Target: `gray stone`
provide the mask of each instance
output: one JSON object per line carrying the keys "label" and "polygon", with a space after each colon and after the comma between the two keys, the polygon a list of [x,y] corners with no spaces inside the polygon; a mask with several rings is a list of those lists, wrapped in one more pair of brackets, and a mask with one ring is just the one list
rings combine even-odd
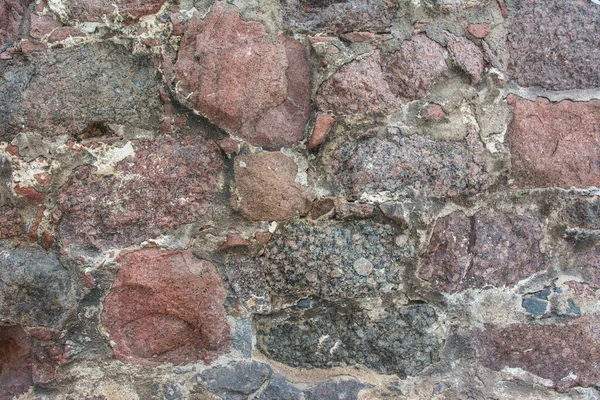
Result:
{"label": "gray stone", "polygon": [[219,396],[225,400],[240,400],[247,399],[247,396],[255,392],[271,377],[272,371],[269,365],[253,361],[243,361],[227,364],[229,365],[215,367],[202,372],[195,377],[194,381],[201,384],[210,391]]}
{"label": "gray stone", "polygon": [[527,312],[536,316],[540,316],[546,313],[548,304],[547,301],[541,300],[534,297],[529,298],[524,298],[522,301],[522,306]]}
{"label": "gray stone", "polygon": [[270,381],[268,386],[261,394],[256,400],[302,400],[302,392],[297,388],[289,384],[284,377],[276,375]]}
{"label": "gray stone", "polygon": [[237,297],[238,301],[252,313],[268,313],[271,309],[271,299],[264,272],[260,263],[248,256],[236,254],[232,254],[227,257],[225,265],[225,272],[230,285]]}
{"label": "gray stone", "polygon": [[335,378],[324,381],[309,389],[304,391],[305,399],[308,400],[357,400],[359,392],[364,389],[369,387],[371,387],[355,379],[350,379]]}

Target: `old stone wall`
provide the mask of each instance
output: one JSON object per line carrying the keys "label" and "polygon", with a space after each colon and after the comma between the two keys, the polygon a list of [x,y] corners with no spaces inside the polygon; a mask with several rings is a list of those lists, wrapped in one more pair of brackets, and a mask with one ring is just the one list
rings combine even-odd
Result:
{"label": "old stone wall", "polygon": [[291,400],[376,399],[600,399],[600,35],[600,4],[585,0],[0,0],[0,399],[138,400],[159,399]]}

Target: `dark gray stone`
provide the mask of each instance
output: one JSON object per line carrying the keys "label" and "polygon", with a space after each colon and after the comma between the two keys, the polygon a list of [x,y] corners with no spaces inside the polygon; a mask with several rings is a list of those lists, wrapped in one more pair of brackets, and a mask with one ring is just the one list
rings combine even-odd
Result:
{"label": "dark gray stone", "polygon": [[318,307],[305,311],[298,311],[258,317],[256,323],[258,348],[270,358],[294,367],[307,368],[325,368],[361,364],[385,374],[396,374],[400,376],[415,375],[437,360],[440,344],[436,336],[430,330],[437,320],[437,315],[433,308],[427,305],[414,305],[403,308],[391,309],[378,319],[371,319],[367,313],[358,310]]}
{"label": "dark gray stone", "polygon": [[209,369],[197,375],[194,379],[195,382],[201,384],[211,392],[219,396],[225,400],[242,400],[247,398],[247,396],[255,392],[263,385],[265,381],[271,377],[272,371],[269,365],[253,361],[242,361]]}
{"label": "dark gray stone", "polygon": [[277,375],[270,380],[269,384],[265,390],[261,394],[256,400],[302,400],[302,392],[297,388],[289,384],[284,377]]}
{"label": "dark gray stone", "polygon": [[357,400],[359,392],[364,389],[369,387],[371,387],[355,379],[345,379],[335,378],[324,381],[313,387],[305,391],[304,390],[305,400]]}
{"label": "dark gray stone", "polygon": [[264,271],[261,264],[247,255],[232,254],[227,256],[225,267],[225,272],[230,285],[236,295],[238,300],[252,313],[268,313],[271,309],[270,295],[265,276]]}
{"label": "dark gray stone", "polygon": [[568,307],[566,311],[569,314],[577,315],[581,315],[581,311],[579,307],[577,307],[573,299],[568,299],[567,301]]}
{"label": "dark gray stone", "polygon": [[529,298],[524,298],[522,301],[522,306],[527,312],[536,316],[540,316],[546,313],[547,309],[547,301],[543,300],[533,297]]}

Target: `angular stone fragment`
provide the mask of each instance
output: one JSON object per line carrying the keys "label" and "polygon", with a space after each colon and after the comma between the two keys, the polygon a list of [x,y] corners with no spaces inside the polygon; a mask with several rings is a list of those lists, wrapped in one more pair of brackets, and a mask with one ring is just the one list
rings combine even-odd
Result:
{"label": "angular stone fragment", "polygon": [[115,357],[122,361],[136,364],[155,365],[162,363],[184,364],[200,360],[208,362],[229,349],[230,333],[223,304],[226,294],[221,277],[210,262],[196,259],[190,251],[171,251],[152,249],[145,249],[126,253],[117,259],[121,266],[114,283],[104,302],[102,322],[110,335]]}
{"label": "angular stone fragment", "polygon": [[102,22],[104,17],[111,15],[118,15],[123,18],[126,22],[138,19],[143,16],[157,13],[166,0],[145,0],[141,2],[138,0],[71,0],[66,3],[68,3],[67,8],[75,19],[82,21],[93,22]]}
{"label": "angular stone fragment", "polygon": [[316,101],[318,108],[324,111],[331,111],[335,114],[353,114],[369,112],[391,113],[396,105],[396,99],[385,80],[381,68],[379,50],[361,60],[357,60],[341,67],[335,74],[322,84],[317,93]]}
{"label": "angular stone fragment", "polygon": [[237,8],[219,0],[212,7],[208,16],[202,20],[200,13],[194,14],[184,35],[175,67],[177,85],[180,99],[206,116],[222,128],[256,145],[277,148],[295,143],[301,139],[310,114],[310,77],[307,60],[303,48],[298,42],[282,36],[278,42],[272,43],[261,23],[242,21]]}
{"label": "angular stone fragment", "polygon": [[208,212],[213,199],[218,192],[218,176],[224,167],[216,145],[196,136],[184,136],[152,141],[133,141],[132,154],[117,164],[115,168],[115,175],[96,176],[97,169],[91,166],[83,166],[75,169],[68,182],[60,189],[59,206],[62,216],[58,228],[59,237],[64,244],[74,243],[98,247],[125,246],[140,242],[199,219]]}
{"label": "angular stone fragment", "polygon": [[31,339],[21,327],[17,326],[0,326],[0,400],[11,400],[13,397],[26,392],[33,383],[32,372]]}
{"label": "angular stone fragment", "polygon": [[250,312],[257,313],[268,313],[271,309],[269,288],[266,283],[265,273],[261,263],[248,256],[233,254],[228,256],[225,264],[225,268],[228,281],[239,300]]}
{"label": "angular stone fragment", "polygon": [[68,317],[74,306],[74,300],[71,293],[71,280],[68,272],[61,264],[55,255],[47,252],[38,246],[26,246],[15,248],[10,248],[4,243],[0,243],[0,320],[6,323],[16,323],[31,326],[61,327],[63,323]]}
{"label": "angular stone fragment", "polygon": [[431,88],[434,84],[437,78],[448,69],[445,60],[445,52],[444,48],[429,38],[424,34],[419,34],[403,42],[399,50],[385,56],[382,63],[386,79],[392,92],[398,96],[408,99],[416,99],[424,96]]}
{"label": "angular stone fragment", "polygon": [[340,399],[349,400],[357,400],[359,392],[364,389],[369,387],[371,387],[355,379],[334,378],[322,382],[304,391],[305,399],[308,400],[336,400]]}
{"label": "angular stone fragment", "polygon": [[475,38],[482,39],[488,35],[491,31],[493,25],[482,23],[478,24],[469,24],[467,27],[467,31],[472,34]]}
{"label": "angular stone fragment", "polygon": [[14,237],[18,237],[22,235],[25,227],[22,218],[15,208],[11,207],[5,205],[5,206],[0,207],[0,239],[6,239]]}
{"label": "angular stone fragment", "polygon": [[420,111],[419,117],[425,120],[438,119],[446,117],[446,114],[441,106],[437,104],[429,104]]}
{"label": "angular stone fragment", "polygon": [[445,36],[447,43],[447,47],[456,65],[464,71],[471,79],[471,83],[474,85],[480,82],[482,78],[484,67],[484,56],[479,47],[465,37],[458,37],[446,31]]}
{"label": "angular stone fragment", "polygon": [[486,185],[489,179],[484,167],[482,156],[485,150],[475,131],[464,140],[451,142],[435,140],[428,136],[414,135],[409,137],[399,136],[390,140],[378,137],[344,143],[334,154],[334,159],[330,161],[329,169],[333,180],[350,198],[359,198],[364,193],[376,193],[384,191],[401,194],[422,193],[428,196],[441,197],[463,195],[475,193]]}
{"label": "angular stone fragment", "polygon": [[234,206],[239,209],[252,220],[279,221],[285,220],[299,216],[306,215],[310,209],[311,199],[306,189],[295,182],[298,168],[294,161],[280,152],[263,152],[236,157],[234,166],[237,196],[233,195]]}
{"label": "angular stone fragment", "polygon": [[391,21],[394,17],[398,8],[398,3],[393,0],[351,0],[347,1],[341,0],[330,1],[314,0],[308,0],[294,1],[288,0],[284,2],[284,21],[291,30],[302,32],[320,32],[338,35],[342,33],[356,31],[389,32],[391,28]]}
{"label": "angular stone fragment", "polygon": [[600,26],[600,7],[592,1],[584,0],[522,0],[514,3],[511,11],[513,24],[509,27],[508,46],[510,53],[510,63],[508,67],[508,76],[515,80],[521,87],[540,86],[546,89],[553,90],[579,89],[600,87]]}
{"label": "angular stone fragment", "polygon": [[[395,237],[398,233],[395,227],[366,221],[358,221],[343,223],[327,221],[312,222],[293,222],[287,226],[267,244],[265,264],[267,279],[273,293],[286,297],[298,299],[311,295],[326,298],[343,298],[366,297],[398,288],[401,282],[402,262],[413,252],[410,247],[400,248],[395,244]],[[370,264],[371,268],[363,267]]]}
{"label": "angular stone fragment", "polygon": [[515,368],[520,368],[543,378],[552,380],[554,384],[562,389],[577,386],[587,387],[596,385],[600,380],[600,334],[600,321],[597,316],[586,316],[570,320],[565,323],[547,324],[514,324],[503,326],[491,324],[486,324],[483,330],[475,330],[473,336],[477,356],[484,365],[495,370],[501,370],[506,367]]}
{"label": "angular stone fragment", "polygon": [[577,187],[600,186],[600,101],[594,100],[587,102],[574,102],[567,100],[556,103],[552,103],[544,97],[531,101],[512,95],[508,99],[514,110],[514,116],[508,130],[508,142],[512,157],[512,174],[515,186],[531,188],[540,187],[560,187],[564,188]]}
{"label": "angular stone fragment", "polygon": [[[294,367],[307,368],[328,368],[339,366],[362,364],[376,371],[386,374],[396,374],[402,377],[417,374],[437,359],[437,353],[440,346],[438,339],[430,330],[436,324],[437,316],[433,308],[427,305],[416,305],[403,308],[388,309],[377,319],[370,317],[367,313],[358,311],[343,312],[339,310],[323,308],[308,310],[303,314],[293,314],[286,319],[282,315],[262,316],[256,321],[258,348],[270,358]],[[325,387],[325,391],[332,389]]]}
{"label": "angular stone fragment", "polygon": [[272,371],[269,365],[253,361],[241,361],[209,369],[195,376],[194,381],[201,384],[210,391],[216,394],[225,400],[243,400],[258,390],[272,375]]}
{"label": "angular stone fragment", "polygon": [[333,124],[335,120],[331,115],[324,113],[319,113],[316,117],[313,130],[307,147],[311,150],[316,149],[324,140],[329,130]]}
{"label": "angular stone fragment", "polygon": [[23,131],[36,132],[49,137],[78,134],[91,125],[104,122],[157,131],[159,125],[160,103],[157,75],[148,56],[132,55],[121,46],[108,42],[34,53],[9,63],[0,63],[0,93],[0,109],[4,111],[0,123],[0,139],[10,141],[17,134]]}
{"label": "angular stone fragment", "polygon": [[533,215],[503,214],[491,209],[480,211],[469,217],[458,211],[438,220],[418,273],[419,277],[431,283],[433,287],[447,293],[454,293],[470,288],[480,288],[509,286],[545,268],[545,260],[540,250],[539,243],[542,237],[542,228],[538,219]]}

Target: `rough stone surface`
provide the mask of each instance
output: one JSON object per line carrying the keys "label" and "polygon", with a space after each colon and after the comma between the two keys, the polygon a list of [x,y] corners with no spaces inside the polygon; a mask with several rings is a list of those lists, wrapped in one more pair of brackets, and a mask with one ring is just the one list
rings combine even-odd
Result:
{"label": "rough stone surface", "polygon": [[305,398],[307,400],[336,400],[340,399],[349,400],[357,400],[359,392],[364,389],[370,387],[355,379],[335,379],[335,378],[320,383],[304,392]]}
{"label": "rough stone surface", "polygon": [[363,192],[374,193],[384,191],[405,194],[409,194],[415,191],[431,196],[439,197],[463,195],[473,193],[484,187],[489,178],[484,168],[482,157],[484,149],[475,132],[470,134],[464,141],[449,142],[435,140],[427,136],[414,135],[409,137],[397,136],[390,140],[377,137],[344,143],[336,153],[330,167],[333,180],[346,194],[358,199]]}
{"label": "rough stone surface", "polygon": [[343,1],[302,0],[298,1],[286,0],[284,4],[284,20],[288,27],[299,32],[316,32],[338,34],[355,31],[390,32],[391,22],[398,8],[398,3],[392,0],[355,0]]}
{"label": "rough stone surface", "polygon": [[225,400],[243,400],[258,390],[272,375],[272,371],[268,364],[260,363],[256,361],[241,361],[223,366],[213,368],[205,371],[199,374],[195,377],[195,382],[200,383],[212,392],[216,394]]}
{"label": "rough stone surface", "polygon": [[492,27],[492,25],[483,23],[480,23],[476,24],[469,24],[467,27],[468,32],[472,34],[475,38],[482,39],[486,37],[491,31]]}
{"label": "rough stone surface", "polygon": [[316,149],[324,140],[335,120],[331,115],[324,113],[319,113],[316,117],[313,130],[310,139],[308,143],[308,148],[312,150]]}
{"label": "rough stone surface", "polygon": [[60,327],[73,307],[73,299],[71,293],[71,280],[68,272],[61,264],[54,254],[45,251],[39,246],[25,246],[14,248],[9,247],[4,241],[0,246],[1,255],[0,260],[0,320],[6,323],[17,323],[32,326]]}
{"label": "rough stone surface", "polygon": [[580,198],[574,199],[566,205],[565,212],[566,220],[570,227],[575,227],[585,229],[600,229],[600,201],[598,197],[595,196],[590,198]]}
{"label": "rough stone surface", "polygon": [[551,90],[561,90],[600,87],[600,72],[597,67],[600,62],[600,7],[590,1],[582,0],[527,0],[514,2],[512,9],[513,22],[510,29],[512,33],[508,37],[508,48],[510,52],[510,61],[507,74],[522,87],[538,86]]}
{"label": "rough stone surface", "polygon": [[0,326],[0,400],[11,400],[15,396],[26,392],[33,383],[32,375],[31,352],[31,339],[21,327],[17,326]]}
{"label": "rough stone surface", "polygon": [[600,379],[598,360],[600,351],[600,339],[599,334],[600,322],[596,316],[584,316],[564,323],[548,324],[513,324],[505,326],[500,326],[492,324],[486,325],[483,330],[474,332],[474,340],[477,356],[485,365],[492,369],[499,370],[505,367],[520,368],[546,379],[552,380],[556,386],[563,388],[578,386],[586,387],[596,385]]}
{"label": "rough stone surface", "polygon": [[381,373],[394,374],[401,376],[417,374],[437,359],[437,352],[440,345],[436,337],[428,331],[436,323],[437,317],[435,311],[428,305],[415,305],[408,307],[388,310],[381,319],[371,319],[367,314],[360,312],[344,313],[326,309],[312,309],[306,312],[305,317],[294,315],[289,319],[262,317],[258,320],[257,329],[258,348],[271,358],[295,367],[308,368],[328,368],[336,366],[353,365],[359,363]]}
{"label": "rough stone surface", "polygon": [[423,34],[418,34],[403,42],[399,50],[384,57],[383,66],[386,81],[394,94],[406,99],[416,99],[422,97],[431,89],[438,77],[448,69],[445,59],[445,52],[444,48]]}
{"label": "rough stone surface", "polygon": [[198,12],[192,18],[183,38],[175,68],[180,97],[222,128],[254,144],[274,148],[293,144],[301,139],[310,114],[310,78],[307,60],[301,45],[292,39],[281,37],[278,43],[271,42],[261,23],[241,21],[237,7],[218,0],[213,6],[209,15],[203,20]]}
{"label": "rough stone surface", "polygon": [[316,101],[318,108],[324,111],[331,111],[335,114],[353,114],[369,112],[390,113],[395,108],[396,100],[387,83],[381,70],[379,52],[375,52],[368,57],[343,66],[331,77],[321,85],[317,94]]}
{"label": "rough stone surface", "polygon": [[0,239],[5,239],[14,237],[18,237],[22,235],[24,231],[24,227],[22,217],[18,214],[17,209],[7,206],[2,206],[0,209]]}
{"label": "rough stone surface", "polygon": [[[59,206],[62,216],[58,229],[59,237],[64,244],[74,243],[95,246],[100,248],[137,243],[201,218],[209,211],[210,203],[218,192],[218,175],[224,166],[216,146],[198,137],[188,136],[154,141],[132,141],[134,154],[118,163],[115,168],[115,175],[97,176],[95,167],[83,166],[75,169],[67,184],[62,187],[59,197]],[[131,177],[121,182],[118,176]]]}
{"label": "rough stone surface", "polygon": [[484,55],[477,45],[466,38],[453,35],[450,33],[446,32],[445,36],[447,43],[447,47],[451,56],[453,57],[454,63],[466,73],[471,79],[471,83],[474,85],[480,82],[482,78],[484,67]]}
{"label": "rough stone surface", "polygon": [[0,97],[0,139],[8,140],[21,131],[37,132],[45,136],[76,135],[92,125],[107,122],[150,130],[158,130],[160,101],[156,73],[151,67],[150,57],[130,54],[122,46],[109,43],[100,43],[34,53],[9,62],[0,63],[0,92],[7,94]]}
{"label": "rough stone surface", "polygon": [[[412,252],[411,246],[397,247],[394,241],[399,232],[392,226],[365,221],[341,223],[321,221],[316,223],[304,222],[293,222],[284,228],[281,234],[274,236],[267,246],[265,264],[268,282],[273,292],[281,296],[290,297],[297,299],[310,295],[328,298],[367,297],[383,292],[394,290],[400,284],[403,267],[402,263]],[[370,264],[372,268],[364,268],[364,264]]]}
{"label": "rough stone surface", "polygon": [[19,0],[4,0],[0,5],[0,59],[9,58],[3,56],[8,55],[7,49],[11,46],[13,42],[19,39],[20,35],[19,29],[21,24],[21,20],[24,12],[24,8]]}
{"label": "rough stone surface", "polygon": [[265,274],[260,263],[250,257],[241,255],[234,254],[227,257],[226,268],[226,275],[230,285],[237,296],[239,301],[251,312],[256,313],[268,313],[271,309],[269,288],[267,286]]}
{"label": "rough stone surface", "polygon": [[419,113],[420,118],[421,118],[425,120],[437,119],[446,117],[446,114],[441,106],[437,104],[429,104],[421,110],[420,115]]}
{"label": "rough stone surface", "polygon": [[118,15],[126,21],[136,20],[145,15],[153,14],[159,11],[165,0],[148,0],[141,2],[137,0],[70,0],[68,3],[68,9],[74,18],[82,21],[97,22],[101,22],[104,16]]}
{"label": "rough stone surface", "polygon": [[307,214],[311,203],[311,199],[306,189],[296,182],[298,167],[292,159],[279,152],[264,152],[236,157],[234,168],[237,195],[233,196],[232,201],[246,216],[253,220],[280,221]]}
{"label": "rough stone surface", "polygon": [[164,363],[183,364],[199,360],[208,361],[228,350],[230,335],[223,305],[226,294],[221,278],[211,262],[196,259],[190,251],[173,251],[146,249],[126,253],[118,258],[121,267],[109,293],[104,302],[102,321],[109,333],[115,357],[125,362],[149,365]]}
{"label": "rough stone surface", "polygon": [[276,375],[271,378],[268,386],[263,392],[256,400],[302,400],[302,392],[297,388],[291,385],[287,382],[285,378],[279,375]]}
{"label": "rough stone surface", "polygon": [[548,99],[541,98],[531,101],[511,95],[508,102],[514,107],[514,116],[508,130],[508,142],[512,157],[512,175],[516,187],[557,187],[568,188],[573,186],[577,187],[600,186],[600,101],[596,100],[582,103],[567,100],[552,104]]}
{"label": "rough stone surface", "polygon": [[482,210],[469,217],[458,211],[438,220],[425,255],[423,264],[419,271],[419,277],[429,282],[436,288],[448,293],[453,293],[470,288],[500,287],[514,284],[532,274],[546,268],[544,258],[541,252],[539,243],[542,237],[542,227],[535,215],[508,215],[492,210]]}

